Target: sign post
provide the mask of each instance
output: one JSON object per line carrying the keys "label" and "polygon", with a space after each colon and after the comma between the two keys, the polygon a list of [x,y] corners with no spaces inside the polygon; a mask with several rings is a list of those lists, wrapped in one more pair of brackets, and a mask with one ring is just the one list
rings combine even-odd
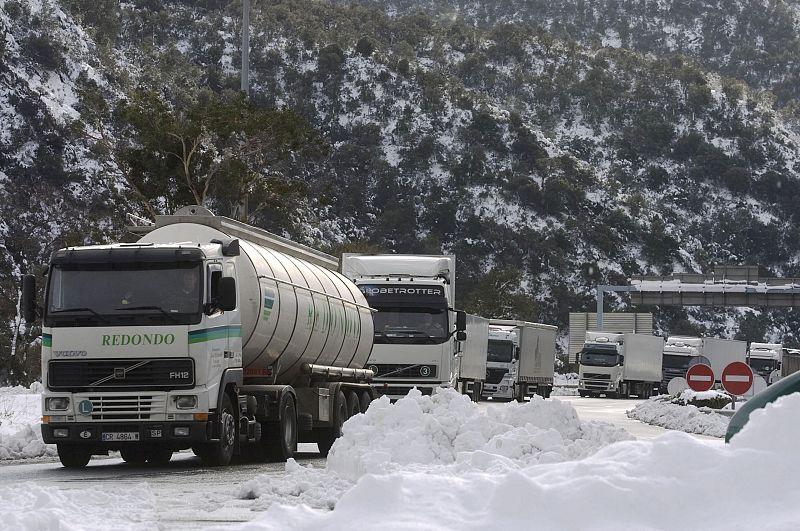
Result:
{"label": "sign post", "polygon": [[689,387],[696,392],[701,392],[710,390],[713,386],[715,380],[713,371],[711,367],[704,363],[698,363],[688,368],[686,375],[686,380]]}

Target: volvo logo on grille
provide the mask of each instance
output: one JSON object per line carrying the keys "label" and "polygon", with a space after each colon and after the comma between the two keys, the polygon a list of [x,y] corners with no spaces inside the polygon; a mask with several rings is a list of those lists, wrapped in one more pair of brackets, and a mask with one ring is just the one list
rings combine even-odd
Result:
{"label": "volvo logo on grille", "polygon": [[124,379],[126,375],[126,371],[125,368],[114,368],[114,378],[117,379]]}
{"label": "volvo logo on grille", "polygon": [[111,374],[88,385],[93,386],[98,386],[108,381],[115,379],[125,379],[127,374],[128,373],[145,365],[151,361],[149,360],[146,360],[139,362],[125,368],[114,368]]}

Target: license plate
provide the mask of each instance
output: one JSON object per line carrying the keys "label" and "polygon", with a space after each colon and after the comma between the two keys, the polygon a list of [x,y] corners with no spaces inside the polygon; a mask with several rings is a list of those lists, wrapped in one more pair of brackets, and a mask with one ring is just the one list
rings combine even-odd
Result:
{"label": "license plate", "polygon": [[102,441],[138,441],[140,434],[137,432],[112,432],[110,433],[102,433]]}

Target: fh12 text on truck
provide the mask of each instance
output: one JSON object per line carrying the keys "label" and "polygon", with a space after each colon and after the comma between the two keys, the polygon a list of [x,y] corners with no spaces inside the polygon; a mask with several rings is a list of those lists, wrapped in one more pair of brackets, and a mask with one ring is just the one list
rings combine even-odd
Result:
{"label": "fh12 text on truck", "polygon": [[182,209],[172,216],[160,216],[138,243],[67,248],[54,252],[50,263],[43,308],[36,305],[35,279],[28,274],[23,285],[23,303],[26,320],[42,317],[43,441],[56,444],[61,462],[68,467],[84,467],[92,456],[118,449],[126,462],[167,462],[176,450],[192,448],[207,465],[225,465],[238,453],[265,459],[287,459],[295,453],[298,442],[316,442],[325,456],[347,418],[365,410],[375,395],[369,381],[374,373],[364,368],[373,346],[373,314],[360,290],[337,271],[336,258],[194,206]]}

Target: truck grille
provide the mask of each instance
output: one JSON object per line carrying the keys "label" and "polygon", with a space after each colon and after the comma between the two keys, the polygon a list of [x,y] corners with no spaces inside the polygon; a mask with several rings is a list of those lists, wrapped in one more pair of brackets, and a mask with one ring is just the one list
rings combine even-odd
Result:
{"label": "truck grille", "polygon": [[601,380],[610,380],[610,375],[608,374],[585,373],[584,373],[582,377],[586,379]]}
{"label": "truck grille", "polygon": [[153,359],[55,360],[48,363],[48,389],[74,392],[104,390],[145,390],[154,389],[163,390],[191,388],[194,384],[194,361],[190,358],[166,359]]}
{"label": "truck grille", "polygon": [[365,368],[373,370],[376,373],[374,377],[401,378],[420,378],[418,377],[431,378],[436,377],[437,373],[437,366],[428,364],[370,364]]}
{"label": "truck grille", "polygon": [[486,383],[492,384],[496,384],[500,383],[504,376],[507,374],[508,370],[504,368],[487,368]]}
{"label": "truck grille", "polygon": [[93,408],[91,415],[92,420],[151,420],[151,415],[162,414],[166,411],[166,396],[149,396],[131,395],[129,396],[91,396],[87,399],[91,401]]}

